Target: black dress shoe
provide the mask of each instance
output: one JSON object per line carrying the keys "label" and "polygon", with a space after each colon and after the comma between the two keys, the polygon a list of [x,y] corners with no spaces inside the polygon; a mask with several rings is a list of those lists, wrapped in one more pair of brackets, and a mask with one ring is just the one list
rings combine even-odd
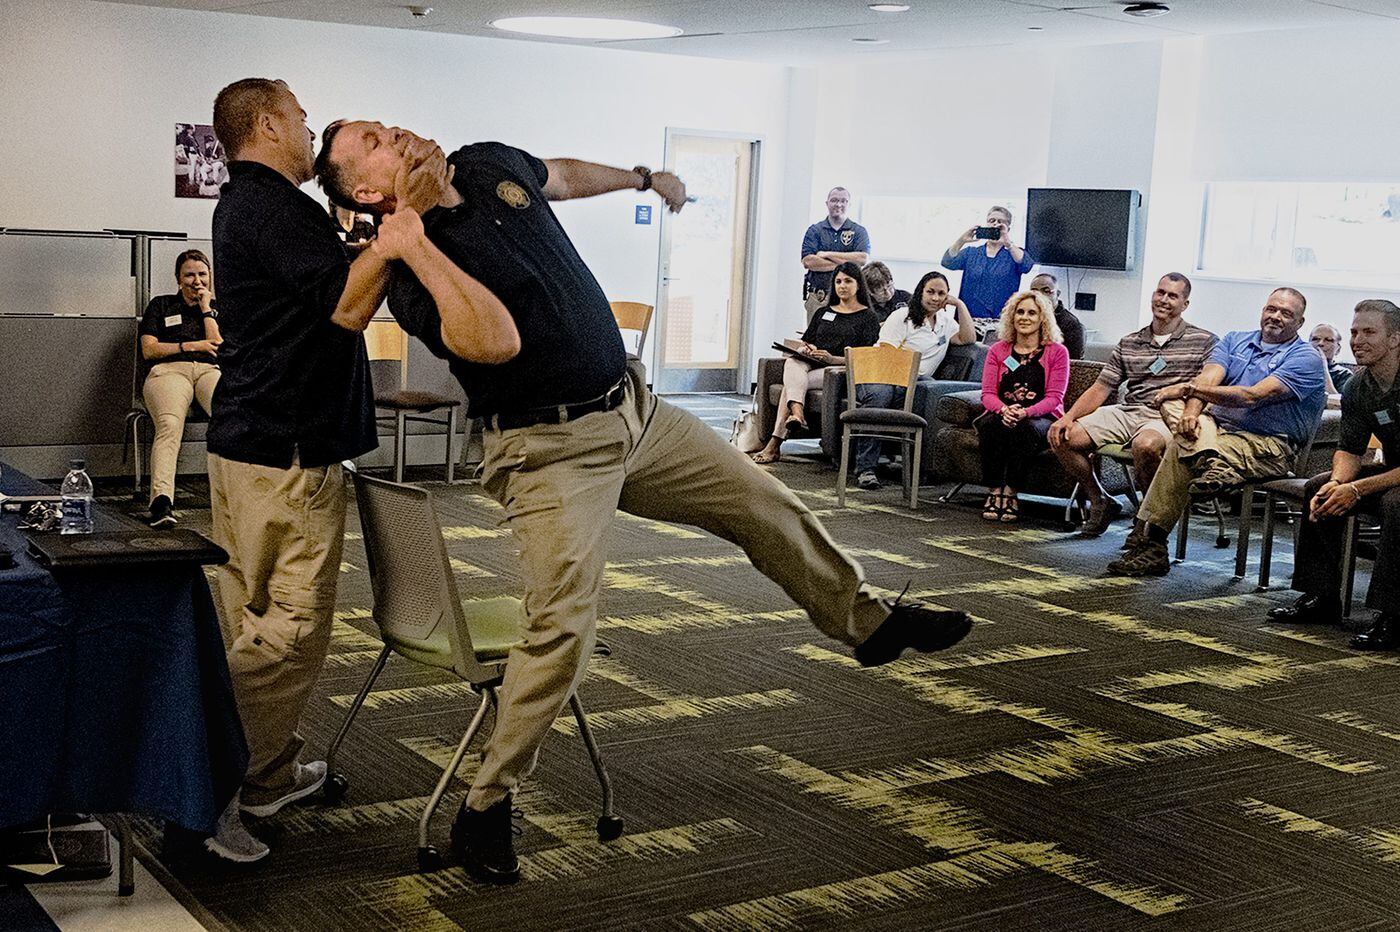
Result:
{"label": "black dress shoe", "polygon": [[1339,622],[1341,613],[1339,604],[1334,600],[1327,600],[1320,596],[1305,594],[1297,598],[1292,605],[1276,607],[1268,611],[1267,615],[1270,620],[1286,623],[1307,624],[1323,624],[1334,625]]}
{"label": "black dress shoe", "polygon": [[507,885],[516,883],[520,877],[519,864],[512,842],[517,830],[512,821],[512,798],[508,796],[483,811],[471,809],[464,804],[453,823],[450,834],[451,848],[471,876],[480,881],[493,884]]}
{"label": "black dress shoe", "polygon": [[863,642],[854,648],[854,656],[862,666],[871,667],[896,661],[907,648],[922,652],[939,651],[955,645],[972,629],[972,619],[966,612],[933,610],[914,603],[905,603],[897,599],[884,622]]}
{"label": "black dress shoe", "polygon": [[1382,613],[1377,616],[1372,627],[1367,631],[1357,635],[1350,642],[1352,647],[1359,650],[1378,651],[1400,648],[1400,617],[1386,613]]}

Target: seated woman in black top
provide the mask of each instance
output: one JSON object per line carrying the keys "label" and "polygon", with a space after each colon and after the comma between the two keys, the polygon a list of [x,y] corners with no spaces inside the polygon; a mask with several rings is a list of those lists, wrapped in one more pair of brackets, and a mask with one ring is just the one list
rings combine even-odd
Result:
{"label": "seated woman in black top", "polygon": [[151,454],[150,525],[159,528],[173,526],[176,522],[173,509],[175,475],[185,419],[193,400],[210,414],[213,394],[220,375],[217,360],[218,345],[222,342],[214,311],[211,266],[203,251],[192,249],[181,253],[175,262],[179,293],[154,296],[142,317],[139,328],[142,356],[153,364],[143,383],[143,397],[155,428]]}
{"label": "seated woman in black top", "polygon": [[783,384],[774,431],[764,448],[753,455],[754,462],[765,464],[779,461],[781,443],[793,427],[807,428],[804,407],[807,391],[821,384],[823,367],[844,363],[844,351],[847,346],[873,346],[879,337],[880,323],[870,307],[870,298],[860,267],[847,261],[835,269],[832,293],[826,306],[815,314],[801,338],[803,354],[815,361],[790,356],[785,360]]}

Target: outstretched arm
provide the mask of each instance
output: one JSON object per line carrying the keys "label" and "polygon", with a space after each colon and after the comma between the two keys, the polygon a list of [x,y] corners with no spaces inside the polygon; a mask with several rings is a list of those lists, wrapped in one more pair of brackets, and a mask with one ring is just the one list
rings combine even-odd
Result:
{"label": "outstretched arm", "polygon": [[[646,179],[642,173],[574,159],[551,159],[544,161],[549,175],[543,189],[549,200],[565,200],[595,196],[619,190],[642,190]],[[679,212],[686,202],[686,189],[684,183],[673,173],[663,171],[650,174],[651,187],[666,203],[672,212]]]}

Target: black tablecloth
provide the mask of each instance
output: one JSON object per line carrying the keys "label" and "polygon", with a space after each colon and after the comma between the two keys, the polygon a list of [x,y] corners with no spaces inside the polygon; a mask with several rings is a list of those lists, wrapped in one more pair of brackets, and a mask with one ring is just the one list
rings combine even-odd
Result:
{"label": "black tablecloth", "polygon": [[[192,831],[208,833],[238,787],[247,766],[247,749],[236,709],[214,603],[200,566],[184,563],[49,572],[29,558],[17,514],[0,514],[0,542],[14,553],[16,567],[0,570],[0,829],[64,811],[137,813],[162,817]],[[7,465],[0,474],[0,491],[10,495],[41,494],[50,491]],[[116,529],[131,520],[99,507],[97,529]]]}

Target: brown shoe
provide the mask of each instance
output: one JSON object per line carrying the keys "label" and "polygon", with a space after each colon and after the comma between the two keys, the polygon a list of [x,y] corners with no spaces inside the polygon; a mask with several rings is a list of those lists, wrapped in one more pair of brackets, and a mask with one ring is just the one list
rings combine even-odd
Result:
{"label": "brown shoe", "polygon": [[1110,575],[1133,577],[1164,576],[1170,572],[1170,561],[1166,544],[1140,538],[1123,556],[1108,565],[1107,570]]}

